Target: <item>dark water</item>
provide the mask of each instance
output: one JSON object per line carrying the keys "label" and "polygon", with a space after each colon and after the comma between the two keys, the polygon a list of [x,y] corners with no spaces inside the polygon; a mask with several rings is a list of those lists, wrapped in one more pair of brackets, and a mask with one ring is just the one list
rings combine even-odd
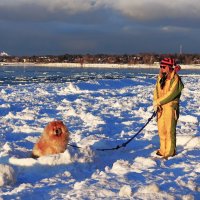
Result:
{"label": "dark water", "polygon": [[[12,84],[10,85],[17,84],[42,83],[49,83],[51,82],[56,83],[69,82],[86,81],[90,80],[111,79],[116,79],[133,78],[142,76],[143,77],[154,78],[158,73],[159,69],[123,69],[87,68],[75,68],[53,67],[35,67],[27,66],[29,67],[7,66],[0,66],[0,84],[3,85]],[[196,74],[194,75],[200,74],[200,70],[182,70],[179,74],[189,75]]]}

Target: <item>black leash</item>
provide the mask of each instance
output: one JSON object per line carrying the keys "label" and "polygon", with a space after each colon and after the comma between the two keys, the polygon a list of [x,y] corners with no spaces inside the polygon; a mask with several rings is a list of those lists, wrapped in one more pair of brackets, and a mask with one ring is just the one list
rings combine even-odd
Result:
{"label": "black leash", "polygon": [[[101,151],[108,151],[115,150],[119,149],[123,147],[126,147],[128,143],[129,143],[143,130],[156,115],[157,112],[154,111],[152,115],[147,121],[143,127],[134,135],[128,140],[120,145],[115,146],[117,147],[112,148],[96,149],[94,150]],[[79,147],[75,145],[69,144],[68,145],[73,147],[75,148],[79,148],[79,149],[83,147]]]}
{"label": "black leash", "polygon": [[81,147],[77,147],[79,146],[73,145],[68,143],[69,146],[76,148],[83,148]]}

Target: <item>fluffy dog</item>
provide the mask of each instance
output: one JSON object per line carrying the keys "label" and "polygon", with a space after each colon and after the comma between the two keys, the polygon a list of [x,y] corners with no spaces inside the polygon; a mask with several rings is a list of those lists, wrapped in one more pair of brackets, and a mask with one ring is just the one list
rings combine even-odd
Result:
{"label": "fluffy dog", "polygon": [[52,121],[45,127],[43,132],[41,136],[35,145],[32,152],[32,157],[35,158],[39,158],[37,157],[48,155],[62,153],[66,150],[69,139],[69,132],[67,128],[63,123],[62,121]]}

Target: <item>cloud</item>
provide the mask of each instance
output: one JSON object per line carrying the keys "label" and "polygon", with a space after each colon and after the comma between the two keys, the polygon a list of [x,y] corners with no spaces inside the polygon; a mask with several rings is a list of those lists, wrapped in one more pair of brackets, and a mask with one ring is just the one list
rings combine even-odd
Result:
{"label": "cloud", "polygon": [[[21,55],[30,54],[59,54],[64,52],[75,53],[83,53],[87,52],[92,53],[126,53],[148,51],[161,51],[165,50],[169,52],[174,48],[175,50],[180,43],[186,48],[190,50],[196,49],[199,52],[199,34],[200,4],[199,0],[170,0],[166,1],[156,0],[141,0],[139,1],[129,0],[38,0],[0,0],[0,24],[1,28],[0,35],[0,48],[12,54],[11,50]],[[162,41],[167,41],[166,45]]]}
{"label": "cloud", "polygon": [[118,1],[111,0],[110,3],[112,8],[117,10],[126,16],[139,20],[156,20],[162,18],[199,18],[200,16],[200,2],[197,0],[175,0],[177,1],[171,0],[166,1],[154,0],[142,0],[138,1],[122,0],[116,0]]}
{"label": "cloud", "polygon": [[179,27],[171,26],[164,26],[160,29],[164,32],[175,33],[188,33],[192,30],[189,28]]}
{"label": "cloud", "polygon": [[16,1],[10,0],[1,0],[0,3],[0,19],[2,20],[19,21],[58,21],[73,20],[72,16],[73,17],[79,16],[79,20],[81,20],[82,16],[83,15],[87,16],[96,11],[97,7],[96,2],[92,0],[55,0],[51,1],[47,0],[14,0]]}
{"label": "cloud", "polygon": [[0,0],[0,19],[12,19],[47,20],[47,19],[52,20],[63,20],[70,16],[79,15],[82,17],[82,14],[94,16],[96,12],[97,14],[101,11],[104,12],[110,9],[111,15],[113,11],[114,12],[118,12],[118,15],[122,15],[123,17],[127,17],[136,21],[148,21],[150,22],[155,20],[158,21],[162,19],[177,19],[181,20],[190,19],[200,19],[200,4],[199,0],[175,0],[177,1],[171,0],[166,1],[156,0],[142,0],[138,1],[124,0],[55,0],[51,1],[47,0]]}
{"label": "cloud", "polygon": [[15,9],[13,8],[22,8],[27,6],[29,9],[31,5],[33,7],[31,8],[37,7],[41,7],[45,10],[47,10],[50,12],[57,12],[61,10],[65,10],[65,12],[69,12],[69,14],[77,13],[78,12],[83,11],[87,12],[86,11],[90,10],[95,7],[96,3],[96,1],[90,0],[55,0],[51,1],[47,0],[14,0],[16,1],[10,0],[1,0],[0,5],[2,7]]}

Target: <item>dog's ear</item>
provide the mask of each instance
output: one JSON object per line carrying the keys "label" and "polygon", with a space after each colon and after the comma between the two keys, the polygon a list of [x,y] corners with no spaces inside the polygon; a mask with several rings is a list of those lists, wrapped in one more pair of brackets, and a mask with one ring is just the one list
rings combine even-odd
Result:
{"label": "dog's ear", "polygon": [[40,157],[36,155],[32,152],[31,154],[31,158],[36,159]]}

